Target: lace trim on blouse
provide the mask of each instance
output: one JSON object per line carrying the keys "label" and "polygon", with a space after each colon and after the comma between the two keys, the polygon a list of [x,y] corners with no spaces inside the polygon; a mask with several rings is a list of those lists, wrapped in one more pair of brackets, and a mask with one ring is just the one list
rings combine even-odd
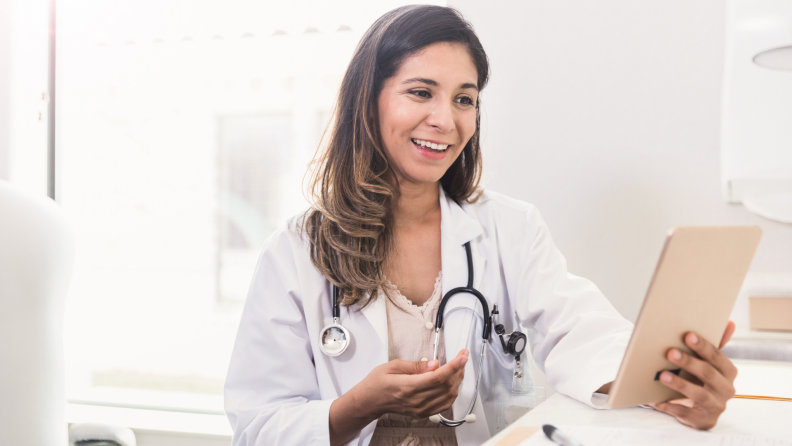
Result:
{"label": "lace trim on blouse", "polygon": [[440,271],[438,276],[436,279],[433,291],[431,296],[424,304],[420,306],[413,304],[413,302],[402,294],[396,285],[390,282],[390,281],[386,276],[384,285],[387,286],[390,293],[396,301],[394,303],[409,307],[423,313],[425,309],[433,307],[432,306],[433,301],[437,299],[440,293],[438,292],[442,284],[442,271]]}

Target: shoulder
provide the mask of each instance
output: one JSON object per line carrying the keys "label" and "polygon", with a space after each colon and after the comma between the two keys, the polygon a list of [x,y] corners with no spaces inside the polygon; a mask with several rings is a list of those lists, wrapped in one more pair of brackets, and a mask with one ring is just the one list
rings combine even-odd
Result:
{"label": "shoulder", "polygon": [[298,214],[288,220],[266,239],[261,248],[248,297],[271,295],[273,291],[279,290],[280,294],[288,293],[298,300],[302,300],[305,295],[320,295],[319,291],[324,281],[324,277],[314,266],[311,260],[310,242],[304,228],[305,214]]}
{"label": "shoulder", "polygon": [[487,230],[495,230],[501,233],[510,233],[515,232],[524,236],[527,230],[536,229],[546,226],[538,209],[533,204],[492,191],[483,189],[476,200],[471,203],[464,203],[462,207],[466,213],[475,217]]}
{"label": "shoulder", "polygon": [[281,261],[286,262],[291,259],[299,264],[306,261],[310,262],[310,242],[307,234],[305,230],[305,222],[309,213],[306,211],[291,217],[268,237],[262,246],[261,253],[262,258],[270,256],[276,257]]}

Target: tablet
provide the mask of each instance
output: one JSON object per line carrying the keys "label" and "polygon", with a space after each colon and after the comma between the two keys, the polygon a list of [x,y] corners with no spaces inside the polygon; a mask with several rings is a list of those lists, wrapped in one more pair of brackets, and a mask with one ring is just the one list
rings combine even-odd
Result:
{"label": "tablet", "polygon": [[763,231],[758,226],[731,226],[727,227],[680,227],[672,229],[667,238],[617,376],[609,392],[608,407],[620,408],[684,398],[681,394],[663,385],[659,380],[660,371],[668,370],[690,380],[689,375],[666,359],[666,353],[672,347],[693,354],[683,341],[683,336],[691,330],[718,347]]}

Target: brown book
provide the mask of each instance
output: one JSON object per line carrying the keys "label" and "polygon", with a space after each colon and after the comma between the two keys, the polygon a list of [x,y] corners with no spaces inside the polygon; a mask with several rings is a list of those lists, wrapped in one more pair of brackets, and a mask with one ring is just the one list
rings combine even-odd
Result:
{"label": "brown book", "polygon": [[751,296],[749,299],[749,308],[750,326],[751,330],[768,331],[792,331],[792,296],[779,296],[757,297]]}

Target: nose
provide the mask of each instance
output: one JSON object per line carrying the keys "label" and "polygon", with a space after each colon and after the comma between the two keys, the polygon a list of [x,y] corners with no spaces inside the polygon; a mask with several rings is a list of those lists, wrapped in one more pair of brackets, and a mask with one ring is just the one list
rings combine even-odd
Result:
{"label": "nose", "polygon": [[443,101],[437,101],[435,104],[426,120],[426,123],[441,133],[448,133],[455,129],[453,109],[452,110],[452,105]]}

